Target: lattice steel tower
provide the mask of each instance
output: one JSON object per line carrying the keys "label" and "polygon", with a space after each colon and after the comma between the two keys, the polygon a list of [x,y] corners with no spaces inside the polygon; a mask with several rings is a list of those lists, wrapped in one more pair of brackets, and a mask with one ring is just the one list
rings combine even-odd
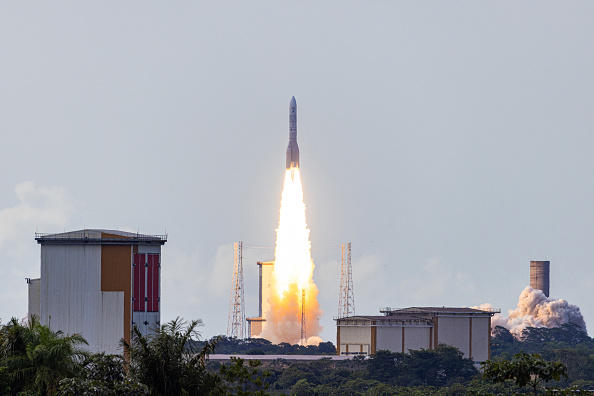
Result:
{"label": "lattice steel tower", "polygon": [[307,345],[306,327],[305,302],[305,289],[306,288],[302,289],[302,303],[301,324],[301,345],[303,346]]}
{"label": "lattice steel tower", "polygon": [[350,242],[346,244],[342,244],[341,248],[342,252],[341,271],[341,279],[339,297],[338,317],[341,318],[355,315],[355,306],[352,275],[351,256],[351,244]]}
{"label": "lattice steel tower", "polygon": [[230,304],[228,321],[227,336],[240,339],[244,339],[246,334],[245,305],[244,300],[244,292],[243,271],[242,258],[243,242],[242,241],[234,243],[234,266]]}

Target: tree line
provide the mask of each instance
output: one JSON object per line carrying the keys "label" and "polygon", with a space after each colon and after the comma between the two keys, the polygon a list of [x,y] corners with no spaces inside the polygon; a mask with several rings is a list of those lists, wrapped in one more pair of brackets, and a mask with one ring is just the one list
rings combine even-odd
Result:
{"label": "tree line", "polygon": [[[332,343],[323,343],[315,348],[286,345],[274,345],[263,339],[240,340],[222,337],[201,341],[197,329],[201,321],[174,320],[163,325],[150,335],[144,336],[135,328],[129,344],[122,340],[122,355],[91,354],[85,350],[86,342],[80,335],[67,335],[42,325],[34,318],[25,325],[14,319],[0,326],[0,395],[30,396],[99,395],[159,396],[164,395],[295,395],[311,396],[350,395],[510,395],[528,392],[536,394],[548,388],[564,388],[553,394],[592,394],[571,389],[594,389],[594,340],[570,325],[555,329],[526,329],[518,340],[503,328],[495,329],[493,340],[493,360],[485,363],[480,370],[456,348],[442,344],[432,350],[411,351],[407,354],[379,351],[370,357],[357,356],[348,361],[333,361],[324,355],[335,354]],[[315,350],[321,359],[307,362],[277,359],[263,364],[256,360],[233,359],[226,363],[209,361],[208,357],[215,352],[230,354],[304,354]]]}
{"label": "tree line", "polygon": [[216,353],[221,354],[256,355],[336,355],[336,348],[332,342],[322,342],[318,345],[300,345],[296,344],[292,345],[286,342],[275,344],[268,340],[261,338],[256,338],[240,339],[233,337],[228,337],[221,335],[205,341],[193,340],[191,342],[192,346],[196,348],[201,348],[209,342],[217,342]]}
{"label": "tree line", "polygon": [[547,361],[560,361],[567,366],[568,381],[552,381],[550,386],[569,387],[577,387],[585,389],[594,389],[594,340],[575,325],[569,323],[557,328],[537,328],[529,327],[523,330],[519,337],[515,337],[505,328],[498,326],[494,329],[491,345],[493,361],[511,361],[514,355],[521,353],[537,354]]}

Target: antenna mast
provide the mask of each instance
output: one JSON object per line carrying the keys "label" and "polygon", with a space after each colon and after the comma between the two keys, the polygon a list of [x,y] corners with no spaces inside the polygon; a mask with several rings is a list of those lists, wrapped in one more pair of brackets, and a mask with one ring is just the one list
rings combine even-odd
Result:
{"label": "antenna mast", "polygon": [[351,243],[349,242],[346,244],[342,244],[341,249],[342,253],[341,268],[341,276],[339,298],[338,317],[341,318],[355,315],[355,306],[352,275],[351,256]]}
{"label": "antenna mast", "polygon": [[229,313],[228,321],[227,336],[244,340],[246,331],[245,318],[244,287],[242,258],[243,241],[234,243],[234,265]]}

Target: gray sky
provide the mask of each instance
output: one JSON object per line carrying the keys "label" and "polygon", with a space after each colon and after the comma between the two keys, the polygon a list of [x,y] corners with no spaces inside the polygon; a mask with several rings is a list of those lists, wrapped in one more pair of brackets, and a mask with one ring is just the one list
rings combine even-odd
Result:
{"label": "gray sky", "polygon": [[[476,2],[472,1],[278,2],[12,2],[0,2],[0,156],[2,160],[0,199],[0,319],[26,316],[27,292],[24,277],[39,277],[39,249],[33,233],[107,227],[170,236],[163,250],[162,321],[180,316],[204,319],[203,335],[208,337],[226,332],[235,240],[251,246],[274,246],[288,137],[288,104],[294,94],[298,104],[298,134],[304,190],[324,326],[323,339],[335,342],[334,317],[337,313],[341,243],[351,241],[357,314],[378,314],[378,308],[423,305],[468,306],[488,302],[506,311],[515,307],[519,294],[529,282],[529,260],[551,259],[551,296],[580,306],[587,324],[593,327],[594,165],[594,31],[592,2]],[[257,315],[257,260],[273,259],[273,250],[245,248],[246,315]]]}

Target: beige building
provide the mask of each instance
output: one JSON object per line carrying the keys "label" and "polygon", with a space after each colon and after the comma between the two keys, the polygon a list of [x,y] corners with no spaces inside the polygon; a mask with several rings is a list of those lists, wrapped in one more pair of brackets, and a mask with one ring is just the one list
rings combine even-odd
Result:
{"label": "beige building", "polygon": [[337,355],[351,355],[355,354],[370,355],[379,350],[386,350],[405,353],[410,350],[423,349],[433,349],[440,343],[458,347],[466,358],[471,358],[475,363],[489,360],[491,355],[490,346],[491,318],[497,310],[481,310],[469,308],[423,307],[413,307],[402,309],[385,308],[380,311],[385,314],[381,316],[355,316],[336,319],[337,329]]}

